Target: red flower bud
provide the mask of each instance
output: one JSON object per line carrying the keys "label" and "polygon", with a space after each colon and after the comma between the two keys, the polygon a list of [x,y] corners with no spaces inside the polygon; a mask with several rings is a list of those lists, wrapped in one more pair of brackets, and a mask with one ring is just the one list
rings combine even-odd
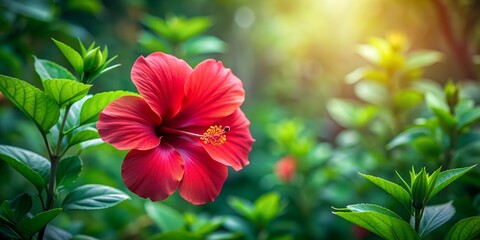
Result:
{"label": "red flower bud", "polygon": [[275,173],[280,180],[284,182],[290,182],[294,179],[297,167],[297,163],[295,158],[291,156],[286,156],[278,161],[275,165]]}

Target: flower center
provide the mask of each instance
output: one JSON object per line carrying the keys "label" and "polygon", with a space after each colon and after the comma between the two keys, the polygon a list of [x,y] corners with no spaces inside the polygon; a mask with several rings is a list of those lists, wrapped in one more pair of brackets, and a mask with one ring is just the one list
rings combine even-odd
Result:
{"label": "flower center", "polygon": [[158,126],[154,129],[156,134],[159,138],[165,134],[169,134],[182,135],[193,137],[198,137],[206,144],[210,144],[214,146],[219,146],[224,144],[227,140],[226,133],[230,131],[230,126],[223,127],[218,125],[213,125],[208,128],[203,134],[198,134],[185,131],[181,130],[174,129],[161,126]]}
{"label": "flower center", "polygon": [[206,144],[210,144],[214,146],[219,146],[223,144],[227,141],[226,134],[224,134],[231,130],[230,129],[229,125],[224,128],[221,127],[223,126],[214,125],[215,126],[210,126],[200,139]]}

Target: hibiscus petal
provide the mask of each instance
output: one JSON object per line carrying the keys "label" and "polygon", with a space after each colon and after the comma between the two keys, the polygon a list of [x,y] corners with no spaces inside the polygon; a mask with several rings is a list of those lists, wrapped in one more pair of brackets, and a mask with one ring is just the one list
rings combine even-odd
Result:
{"label": "hibiscus petal", "polygon": [[176,120],[175,127],[184,127],[190,125],[205,126],[218,119],[223,118],[231,114],[243,103],[245,95],[242,82],[232,73],[230,69],[225,68],[221,62],[216,62],[215,60],[209,59],[197,65],[185,83],[185,89],[186,99],[181,112]]}
{"label": "hibiscus petal", "polygon": [[185,94],[184,91],[184,83],[192,71],[192,69],[186,62],[168,54],[158,52],[150,55],[145,58],[142,56],[137,59],[132,68],[131,77],[137,89],[154,111],[165,120],[169,119],[179,112]]}
{"label": "hibiscus petal", "polygon": [[149,198],[153,201],[159,201],[164,199],[171,195],[176,189],[183,175],[183,162],[177,151],[170,145],[162,142],[158,147],[146,151],[132,150],[127,154],[122,165],[122,178],[128,189],[143,198]]}
{"label": "hibiscus petal", "polygon": [[225,143],[219,146],[216,146],[200,141],[205,149],[213,159],[223,164],[233,167],[236,171],[240,170],[245,166],[249,164],[248,157],[249,152],[251,151],[254,140],[252,137],[249,129],[250,123],[242,111],[239,109],[234,113],[215,124],[225,127],[229,126],[229,130],[226,134],[227,139]]}
{"label": "hibiscus petal", "polygon": [[121,150],[133,149],[144,150],[153,148],[159,144],[160,140],[155,133],[155,126],[159,126],[162,121],[160,117],[154,113],[143,98],[135,96],[125,96],[117,99],[111,103],[100,113],[98,121],[96,125],[101,138],[106,142]]}
{"label": "hibiscus petal", "polygon": [[198,142],[190,139],[177,137],[173,140],[168,140],[175,148],[179,153],[184,161],[184,174],[179,186],[179,193],[184,199],[193,204],[197,205],[212,201],[218,196],[225,181],[228,175],[228,171],[227,166],[213,160]]}

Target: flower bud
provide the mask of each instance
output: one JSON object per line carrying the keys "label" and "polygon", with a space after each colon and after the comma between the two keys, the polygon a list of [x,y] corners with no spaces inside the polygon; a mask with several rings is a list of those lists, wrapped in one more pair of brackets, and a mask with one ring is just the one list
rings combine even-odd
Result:
{"label": "flower bud", "polygon": [[428,177],[425,168],[423,168],[415,177],[413,181],[411,192],[412,198],[412,204],[414,208],[419,209],[423,209],[425,206],[429,196],[428,189]]}
{"label": "flower bud", "polygon": [[445,87],[445,97],[448,105],[450,109],[454,109],[456,106],[459,100],[459,90],[457,86],[451,81],[449,81]]}
{"label": "flower bud", "polygon": [[102,61],[102,52],[100,51],[100,47],[98,47],[96,48],[91,50],[85,55],[84,60],[84,71],[87,72],[93,72],[98,69],[101,65]]}
{"label": "flower bud", "polygon": [[296,173],[297,165],[296,160],[294,157],[290,156],[286,156],[280,160],[275,164],[275,173],[276,175],[281,181],[286,182],[291,182],[294,178]]}

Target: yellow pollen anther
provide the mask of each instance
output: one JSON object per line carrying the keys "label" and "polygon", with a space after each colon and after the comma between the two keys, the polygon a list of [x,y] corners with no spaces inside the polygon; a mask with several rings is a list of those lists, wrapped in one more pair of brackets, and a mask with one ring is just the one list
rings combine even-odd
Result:
{"label": "yellow pollen anther", "polygon": [[222,128],[222,126],[214,125],[215,126],[210,126],[200,139],[206,144],[210,144],[214,146],[219,146],[223,144],[227,141],[226,135],[225,133],[229,131],[230,131],[230,127],[228,127]]}

